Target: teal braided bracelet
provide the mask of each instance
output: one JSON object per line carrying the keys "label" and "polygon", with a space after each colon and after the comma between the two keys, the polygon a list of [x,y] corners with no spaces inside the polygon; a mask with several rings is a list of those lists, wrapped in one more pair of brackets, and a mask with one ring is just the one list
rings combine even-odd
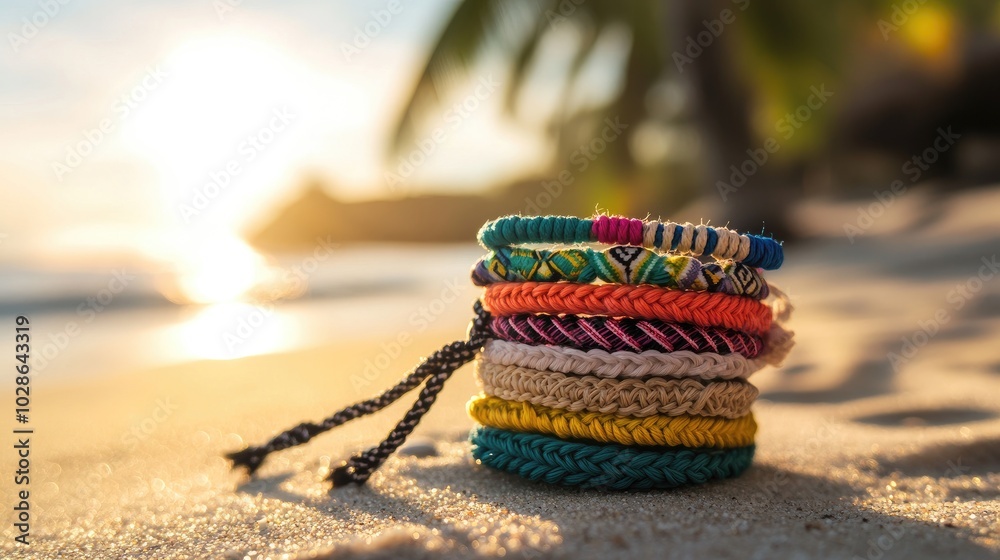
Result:
{"label": "teal braided bracelet", "polygon": [[767,297],[769,290],[767,284],[754,268],[731,260],[704,264],[695,257],[683,255],[662,255],[645,248],[630,246],[615,246],[602,251],[586,248],[572,248],[552,250],[504,247],[495,249],[477,263],[472,272],[473,284],[480,286],[506,281],[521,282],[530,281],[547,282],[566,281],[590,284],[596,280],[621,284],[646,284],[680,290],[714,292],[762,299]]}
{"label": "teal braided bracelet", "polygon": [[539,434],[513,432],[489,427],[478,427],[470,433],[473,457],[481,463],[495,469],[510,472],[534,481],[588,488],[629,489],[671,488],[688,484],[701,484],[710,480],[734,477],[745,471],[752,463],[755,445],[724,450],[718,449],[655,447],[638,447],[609,444],[597,445],[564,440]]}
{"label": "teal braided bracelet", "polygon": [[556,243],[560,244],[593,243],[640,246],[655,250],[713,256],[722,260],[730,259],[767,270],[778,269],[783,261],[783,251],[780,243],[771,238],[739,233],[732,230],[701,225],[631,219],[601,215],[593,219],[559,216],[524,217],[509,216],[488,222],[479,230],[478,240],[486,248],[491,250],[514,245],[538,243]]}

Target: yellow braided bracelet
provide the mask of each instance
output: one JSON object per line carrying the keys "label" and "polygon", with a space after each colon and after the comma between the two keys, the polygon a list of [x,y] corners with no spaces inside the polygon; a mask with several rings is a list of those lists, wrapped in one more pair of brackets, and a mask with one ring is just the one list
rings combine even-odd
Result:
{"label": "yellow braided bracelet", "polygon": [[530,432],[552,435],[566,439],[578,439],[627,445],[703,447],[728,448],[752,445],[757,426],[751,413],[736,419],[694,416],[654,416],[636,418],[592,412],[572,412],[521,402],[506,401],[500,398],[481,395],[472,398],[468,404],[468,412],[473,419],[486,426],[520,432]]}

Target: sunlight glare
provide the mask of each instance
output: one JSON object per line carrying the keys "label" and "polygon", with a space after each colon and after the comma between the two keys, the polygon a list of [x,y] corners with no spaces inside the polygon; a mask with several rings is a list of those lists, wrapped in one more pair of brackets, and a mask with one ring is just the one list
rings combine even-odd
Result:
{"label": "sunlight glare", "polygon": [[242,240],[231,236],[217,235],[192,244],[180,256],[177,262],[177,280],[179,289],[188,302],[197,303],[210,303],[234,301],[246,295],[261,279],[267,272],[264,259]]}
{"label": "sunlight glare", "polygon": [[179,354],[188,359],[228,360],[289,350],[297,345],[300,335],[297,323],[271,305],[255,305],[231,302],[212,305],[199,310],[187,321],[167,329],[163,334],[165,347],[175,348]]}
{"label": "sunlight glare", "polygon": [[[188,39],[167,56],[162,63],[163,83],[129,115],[122,129],[129,150],[155,168],[166,205],[184,224],[211,221],[234,230],[266,211],[270,201],[300,178],[314,159],[328,149],[331,122],[339,128],[361,127],[372,102],[359,87],[263,40],[235,34],[222,34]],[[192,219],[181,210],[182,205],[191,205],[197,196],[204,196],[211,204]],[[226,169],[233,164],[240,170],[231,174]]]}

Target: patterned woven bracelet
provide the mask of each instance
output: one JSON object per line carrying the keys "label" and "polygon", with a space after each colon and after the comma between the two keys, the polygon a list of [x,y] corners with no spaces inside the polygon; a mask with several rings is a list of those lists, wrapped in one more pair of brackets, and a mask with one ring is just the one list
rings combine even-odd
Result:
{"label": "patterned woven bracelet", "polygon": [[499,340],[491,340],[486,343],[482,354],[483,358],[498,364],[577,375],[592,375],[605,378],[672,377],[676,378],[689,377],[706,380],[721,379],[744,379],[767,365],[780,365],[792,343],[789,335],[786,345],[774,351],[769,350],[755,359],[749,359],[737,353],[725,355],[684,351],[665,353],[654,351],[646,351],[638,353],[624,351],[608,352],[601,350],[584,350],[554,346],[539,346]]}
{"label": "patterned woven bracelet", "polygon": [[699,416],[654,416],[635,418],[592,412],[573,412],[521,402],[513,402],[490,396],[481,395],[471,399],[467,407],[470,416],[481,425],[514,431],[546,434],[566,438],[633,445],[659,446],[712,447],[727,448],[751,445],[757,426],[751,413],[735,419]]}
{"label": "patterned woven bracelet", "polygon": [[473,269],[472,276],[473,283],[478,286],[507,281],[519,282],[528,281],[548,282],[563,281],[590,283],[596,280],[621,284],[645,284],[681,290],[714,292],[762,299],[768,296],[768,286],[754,268],[731,260],[704,264],[694,257],[683,255],[660,255],[642,247],[616,246],[601,251],[585,248],[573,248],[554,250],[540,250],[504,247],[496,249],[478,262]]}
{"label": "patterned woven bracelet", "polygon": [[470,433],[473,457],[480,463],[499,470],[513,473],[534,481],[586,488],[604,488],[616,490],[664,488],[672,488],[688,484],[701,484],[711,480],[738,476],[751,465],[755,449],[753,445],[729,449],[636,447],[613,444],[598,445],[563,440],[545,435],[514,432],[487,427],[478,427]]}
{"label": "patterned woven bracelet", "polygon": [[665,352],[688,350],[695,352],[711,352],[719,354],[739,353],[749,358],[753,358],[760,354],[764,346],[762,337],[724,328],[706,327],[680,323],[668,323],[664,321],[596,316],[519,314],[507,316],[494,316],[489,325],[492,332],[498,339],[529,344],[543,344],[584,349],[602,349],[610,352],[655,350]]}
{"label": "patterned woven bracelet", "polygon": [[783,261],[783,251],[780,243],[770,238],[753,235],[743,235],[729,229],[684,223],[649,221],[601,215],[594,219],[559,216],[525,217],[509,216],[488,222],[479,230],[478,239],[484,247],[491,250],[516,245],[542,243],[568,244],[597,242],[602,244],[640,246],[655,250],[702,255],[711,255],[720,260],[732,259],[750,266],[771,270],[779,268]]}
{"label": "patterned woven bracelet", "polygon": [[504,282],[488,285],[482,301],[494,315],[511,315],[528,313],[601,315],[613,317],[630,317],[642,319],[653,319],[674,323],[688,323],[704,327],[722,327],[760,335],[767,333],[772,323],[772,309],[761,302],[744,297],[705,293],[668,290],[656,287],[606,284],[548,283],[527,282],[511,283]]}
{"label": "patterned woven bracelet", "polygon": [[526,402],[546,407],[575,412],[587,411],[640,418],[657,415],[674,416],[686,415],[737,418],[748,414],[758,394],[756,387],[744,381],[713,381],[708,383],[689,378],[683,379],[609,379],[592,376],[576,376],[491,363],[482,358],[476,361],[476,378],[486,395],[510,401]]}

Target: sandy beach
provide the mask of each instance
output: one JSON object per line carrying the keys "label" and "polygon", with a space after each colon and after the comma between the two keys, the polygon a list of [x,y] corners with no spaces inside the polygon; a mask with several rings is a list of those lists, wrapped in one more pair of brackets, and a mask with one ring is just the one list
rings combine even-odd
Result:
{"label": "sandy beach", "polygon": [[[306,419],[315,420],[391,385],[422,356],[465,333],[461,313],[448,313],[401,348],[383,372],[359,377],[368,360],[385,352],[382,337],[347,341],[309,350],[51,382],[37,378],[31,455],[33,515],[30,548],[14,544],[11,524],[4,524],[0,556],[7,558],[225,558],[426,557],[603,558],[607,557],[804,558],[997,558],[1000,548],[1000,273],[988,268],[1000,251],[1000,190],[970,192],[944,201],[926,200],[914,192],[850,243],[841,224],[857,219],[858,202],[849,203],[816,228],[816,239],[790,247],[784,268],[767,276],[792,296],[797,346],[785,366],[753,376],[763,395],[754,408],[760,427],[755,465],[739,479],[668,491],[615,493],[566,489],[536,484],[474,464],[469,454],[466,401],[476,390],[469,365],[456,373],[409,443],[433,445],[432,457],[394,456],[365,486],[330,490],[323,477],[348,454],[377,443],[410,405],[410,399],[271,458],[255,479],[231,472],[222,455]],[[3,505],[14,503],[13,487],[5,481],[0,493]],[[469,305],[477,294],[470,285],[453,306]],[[1,457],[5,473],[14,465],[10,451]]]}

